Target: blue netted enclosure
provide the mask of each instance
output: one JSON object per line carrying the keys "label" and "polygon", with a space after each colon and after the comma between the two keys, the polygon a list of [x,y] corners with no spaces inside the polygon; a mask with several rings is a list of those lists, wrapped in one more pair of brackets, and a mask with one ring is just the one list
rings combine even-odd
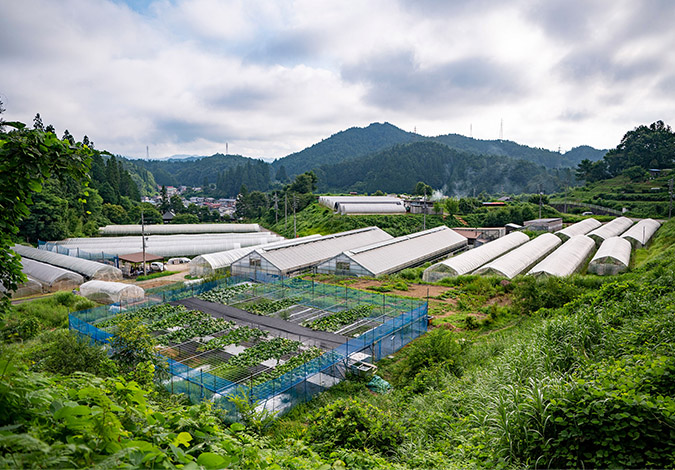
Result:
{"label": "blue netted enclosure", "polygon": [[187,287],[158,289],[148,292],[145,301],[133,304],[101,307],[73,313],[69,316],[70,328],[100,343],[106,343],[115,334],[116,324],[125,319],[134,318],[145,324],[160,346],[158,352],[166,363],[163,385],[173,393],[184,393],[193,402],[208,400],[237,417],[231,398],[237,395],[262,409],[281,413],[323,391],[344,379],[348,373],[370,373],[379,359],[394,353],[427,330],[429,305],[421,300],[373,293],[296,278],[276,278],[266,283],[254,283],[242,278],[231,277],[221,280]]}

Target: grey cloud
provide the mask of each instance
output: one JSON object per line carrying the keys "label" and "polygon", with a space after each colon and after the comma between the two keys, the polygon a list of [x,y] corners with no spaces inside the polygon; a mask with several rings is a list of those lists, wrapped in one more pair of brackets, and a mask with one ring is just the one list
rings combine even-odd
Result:
{"label": "grey cloud", "polygon": [[545,34],[565,41],[578,42],[588,39],[599,21],[605,20],[602,13],[606,11],[606,5],[600,5],[605,2],[582,0],[548,0],[541,2],[536,2],[534,7],[528,10],[527,15],[533,23],[539,25]]}
{"label": "grey cloud", "polygon": [[322,41],[320,34],[315,34],[308,31],[294,32],[277,31],[272,37],[258,44],[247,53],[243,61],[267,64],[274,64],[293,65],[310,62],[319,54]]}
{"label": "grey cloud", "polygon": [[580,81],[598,78],[613,82],[625,82],[652,76],[659,71],[662,66],[657,60],[650,58],[642,58],[631,61],[622,61],[613,56],[615,50],[611,47],[604,49],[576,50],[564,57],[559,64],[561,72],[565,78]]}
{"label": "grey cloud", "polygon": [[452,15],[475,15],[494,7],[502,7],[505,2],[498,0],[400,0],[399,3],[402,8],[413,15],[429,18],[433,18],[441,15],[445,16]]}
{"label": "grey cloud", "polygon": [[160,118],[154,121],[154,131],[151,137],[156,141],[161,142],[188,143],[199,139],[203,139],[218,142],[225,141],[227,137],[233,135],[233,131],[221,123],[191,121],[186,119],[174,118]]}
{"label": "grey cloud", "polygon": [[593,113],[589,112],[590,111],[584,110],[566,109],[557,117],[560,119],[566,121],[575,122],[579,122],[593,117]]}
{"label": "grey cloud", "polygon": [[431,105],[444,111],[443,101],[449,104],[475,104],[490,103],[524,91],[518,82],[517,74],[509,68],[483,58],[467,58],[428,68],[421,68],[415,61],[412,52],[403,52],[375,57],[342,69],[342,78],[350,82],[365,84],[368,90],[367,98],[372,104],[391,109],[414,109]]}
{"label": "grey cloud", "polygon": [[272,89],[262,89],[250,87],[239,87],[222,93],[217,93],[210,97],[207,97],[203,100],[206,106],[217,109],[224,108],[238,110],[246,110],[261,109],[272,100],[276,97]]}

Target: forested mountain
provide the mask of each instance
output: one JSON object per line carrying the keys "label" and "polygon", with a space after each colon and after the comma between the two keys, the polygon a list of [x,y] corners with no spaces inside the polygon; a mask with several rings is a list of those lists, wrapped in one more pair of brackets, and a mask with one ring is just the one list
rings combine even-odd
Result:
{"label": "forested mountain", "polygon": [[418,181],[423,181],[436,189],[442,189],[446,194],[462,196],[474,191],[491,193],[504,192],[508,193],[537,192],[540,184],[545,192],[556,191],[568,177],[572,182],[574,178],[571,169],[549,170],[532,162],[491,155],[477,155],[452,149],[437,142],[426,141],[399,145],[371,155],[331,165],[324,165],[315,170],[319,180],[319,191],[349,191],[372,192],[379,190],[390,192],[411,192]]}
{"label": "forested mountain", "polygon": [[152,172],[158,185],[171,186],[183,185],[192,186],[204,186],[205,184],[216,183],[219,175],[227,170],[249,162],[257,160],[237,155],[225,155],[217,153],[211,156],[198,159],[143,160],[141,159],[130,161]]}
{"label": "forested mountain", "polygon": [[272,164],[276,171],[283,165],[287,173],[291,177],[322,165],[338,163],[345,160],[359,157],[391,147],[398,144],[427,139],[422,136],[404,131],[386,122],[384,123],[373,123],[364,128],[353,127],[335,134],[301,151],[276,160]]}

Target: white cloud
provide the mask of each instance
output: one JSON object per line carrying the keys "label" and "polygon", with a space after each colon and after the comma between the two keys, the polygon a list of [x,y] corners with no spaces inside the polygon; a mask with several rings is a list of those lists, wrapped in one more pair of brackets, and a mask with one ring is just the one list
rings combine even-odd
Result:
{"label": "white cloud", "polygon": [[584,144],[607,148],[615,146],[626,130],[659,119],[674,125],[675,97],[672,92],[675,57],[670,45],[675,41],[675,5],[666,0],[637,3],[626,0],[561,1],[537,2],[533,0],[419,1],[267,1],[159,0],[139,11],[121,1],[91,0],[29,0],[4,4],[0,22],[0,94],[6,99],[7,118],[30,122],[37,111],[60,132],[67,128],[79,139],[86,133],[98,146],[120,154],[142,157],[148,144],[153,156],[224,153],[227,141],[231,152],[255,157],[276,158],[301,149],[345,128],[382,120],[424,134],[462,133],[488,139],[497,138],[502,118],[505,138],[534,146],[565,149]]}

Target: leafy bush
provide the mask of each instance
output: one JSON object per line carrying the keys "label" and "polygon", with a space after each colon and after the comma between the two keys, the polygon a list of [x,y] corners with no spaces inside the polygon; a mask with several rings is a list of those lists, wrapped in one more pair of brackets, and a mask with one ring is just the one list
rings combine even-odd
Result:
{"label": "leafy bush", "polygon": [[90,340],[81,337],[69,330],[59,330],[50,334],[44,340],[47,346],[39,349],[32,354],[35,362],[35,369],[61,375],[69,375],[75,372],[87,372],[101,377],[114,376],[117,372],[117,364],[109,358],[106,352],[102,347],[90,344]]}
{"label": "leafy bush", "polygon": [[371,449],[386,455],[390,455],[394,453],[398,444],[402,441],[404,433],[402,427],[392,419],[390,414],[372,405],[359,402],[353,399],[348,398],[338,400],[322,408],[311,418],[307,434],[307,440],[320,452],[326,454],[338,448],[356,450],[364,450]]}

